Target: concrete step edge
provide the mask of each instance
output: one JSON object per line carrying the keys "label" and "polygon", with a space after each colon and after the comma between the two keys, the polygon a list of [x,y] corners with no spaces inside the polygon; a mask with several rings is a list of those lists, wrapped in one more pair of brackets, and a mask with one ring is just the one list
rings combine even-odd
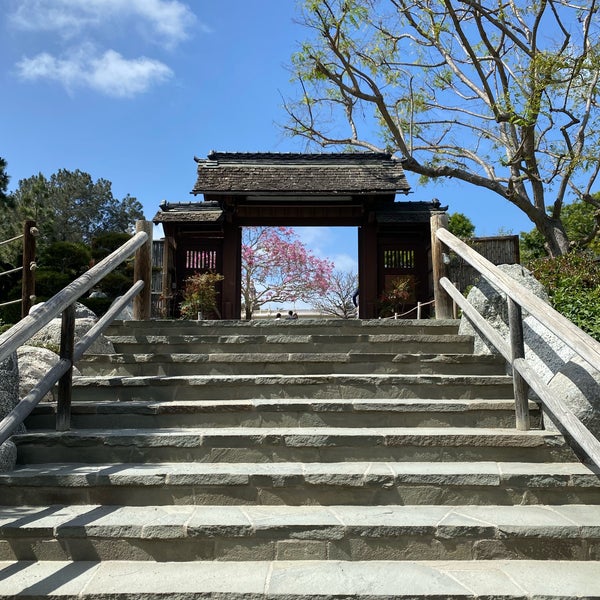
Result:
{"label": "concrete step edge", "polygon": [[554,487],[565,490],[576,487],[600,488],[600,476],[588,466],[575,462],[554,463],[494,462],[416,462],[391,462],[303,463],[299,462],[219,463],[198,462],[148,463],[98,464],[76,463],[48,463],[19,466],[13,471],[0,473],[0,485],[39,487],[55,485],[67,487],[91,487],[100,485],[121,486],[147,486],[232,485],[236,486],[247,485],[254,481],[263,485],[280,487],[287,484],[336,485],[362,486],[367,485],[429,485],[523,486],[533,490],[548,487]]}
{"label": "concrete step edge", "polygon": [[143,353],[85,354],[78,364],[107,363],[111,364],[170,363],[226,363],[235,362],[262,363],[266,361],[277,363],[299,362],[350,363],[368,363],[385,361],[399,364],[411,362],[421,362],[431,364],[458,365],[462,364],[505,365],[504,359],[495,355],[451,354],[444,355],[428,353],[364,352],[351,350],[336,352],[271,352],[235,353],[228,352],[188,353],[169,352],[161,353]]}
{"label": "concrete step edge", "polygon": [[[377,412],[381,411],[406,412],[455,412],[488,410],[493,411],[515,410],[514,400],[501,398],[495,399],[441,399],[443,400],[412,398],[363,398],[334,399],[276,398],[251,398],[232,400],[145,401],[76,401],[71,404],[72,414],[113,414],[132,413],[158,415],[163,414],[225,411],[229,413],[237,410],[245,412],[254,411],[275,411],[348,412]],[[54,403],[39,404],[31,414],[53,414],[57,411]],[[529,405],[530,410],[537,410],[540,405],[530,400]]]}
{"label": "concrete step edge", "polygon": [[343,427],[215,427],[211,428],[189,427],[191,428],[110,429],[84,429],[61,432],[50,430],[42,430],[14,435],[12,439],[17,445],[39,441],[46,443],[61,441],[67,443],[79,441],[95,441],[101,444],[114,445],[120,442],[129,443],[134,439],[142,447],[146,441],[155,447],[159,441],[168,446],[173,442],[179,446],[194,447],[212,443],[245,442],[250,445],[261,444],[281,444],[293,447],[310,446],[337,443],[350,444],[354,443],[392,446],[407,445],[429,446],[438,444],[446,446],[502,446],[535,447],[547,445],[565,446],[564,438],[559,433],[543,430],[521,431],[507,428],[441,427],[401,427],[379,428]]}
{"label": "concrete step edge", "polygon": [[61,538],[89,536],[122,538],[173,539],[204,536],[245,537],[258,534],[264,537],[269,532],[276,537],[294,537],[295,533],[306,532],[306,538],[322,540],[331,539],[337,540],[349,535],[373,538],[395,537],[405,535],[428,535],[444,539],[463,537],[494,539],[540,537],[562,539],[600,539],[600,505],[568,505],[484,506],[414,506],[334,506],[197,506],[189,505],[167,506],[63,505],[28,507],[0,507],[0,537],[56,536]]}
{"label": "concrete step edge", "polygon": [[342,374],[290,375],[279,374],[275,375],[210,375],[188,376],[121,376],[117,375],[97,376],[74,376],[73,387],[114,387],[120,384],[126,386],[158,386],[179,385],[196,386],[213,384],[222,385],[303,385],[348,384],[407,385],[423,386],[428,384],[437,385],[446,385],[450,384],[468,386],[483,385],[490,386],[511,384],[512,378],[506,375],[436,375],[362,374]]}
{"label": "concrete step edge", "polygon": [[221,561],[167,562],[119,561],[91,562],[49,561],[0,562],[0,570],[4,575],[0,598],[31,597],[73,597],[106,600],[118,597],[123,600],[143,597],[148,600],[173,599],[185,600],[200,597],[236,600],[255,598],[274,598],[302,600],[312,598],[358,598],[373,600],[378,597],[438,599],[456,600],[482,598],[521,600],[536,598],[590,598],[600,596],[600,561],[511,560],[475,561],[314,561]]}

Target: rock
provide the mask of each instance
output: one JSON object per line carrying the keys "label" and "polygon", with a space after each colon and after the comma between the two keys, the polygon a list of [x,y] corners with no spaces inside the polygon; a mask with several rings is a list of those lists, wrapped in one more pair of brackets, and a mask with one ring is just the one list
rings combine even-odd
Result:
{"label": "rock", "polygon": [[[59,359],[58,355],[50,350],[42,347],[32,346],[23,346],[18,349],[18,357],[20,377],[19,386],[19,395],[21,399],[28,394],[40,381],[52,367],[56,365]],[[52,402],[57,400],[56,385],[42,399],[42,401]],[[74,367],[73,375],[78,375],[81,373]]]}
{"label": "rock", "polygon": [[578,417],[581,421],[596,437],[600,439],[600,372],[578,356],[573,356],[554,376],[548,385],[556,397],[561,399],[562,403]]}
{"label": "rock", "polygon": [[[90,309],[81,303],[77,302],[75,305],[75,318],[78,319],[83,318],[87,318],[97,320],[97,315]],[[30,314],[42,308],[46,303],[42,302],[34,305],[30,308],[29,313]]]}
{"label": "rock", "polygon": [[[0,420],[4,419],[19,402],[19,396],[18,392],[19,384],[19,374],[17,353],[16,352],[0,363]],[[17,454],[17,448],[10,439],[0,446],[0,471],[8,471],[13,470],[16,464]],[[15,430],[15,433],[25,432],[25,427],[22,425]]]}
{"label": "rock", "polygon": [[[29,340],[30,345],[44,347],[58,354],[60,347],[60,339],[62,322],[62,318],[59,317],[52,320]],[[88,308],[80,303],[76,303],[75,316],[75,342],[81,339],[98,320],[96,315]],[[86,354],[95,354],[114,353],[114,346],[107,337],[101,334],[87,351]],[[40,303],[31,307],[30,314],[41,307],[44,303]]]}
{"label": "rock", "polygon": [[[133,301],[130,301],[117,316],[115,320],[123,320],[121,321],[133,320]],[[116,298],[113,304],[119,300],[121,298]],[[111,306],[112,308],[112,303]]]}
{"label": "rock", "polygon": [[0,419],[2,419],[15,407],[19,400],[18,392],[19,386],[19,373],[17,352],[16,352],[0,363]]}
{"label": "rock", "polygon": [[[600,439],[600,373],[581,358],[552,332],[533,317],[523,311],[523,329],[525,348],[525,357],[535,371],[551,389],[554,395],[586,425]],[[503,295],[487,282],[482,282],[472,288],[467,299],[506,340],[509,336],[507,305]],[[499,268],[523,285],[539,298],[548,301],[548,296],[542,285],[525,269],[519,265],[501,265]],[[498,353],[489,343],[483,339],[467,319],[463,316],[459,329],[460,334],[475,334],[475,353]],[[544,423],[547,429],[554,429],[551,419],[545,418]],[[549,416],[544,408],[545,417]]]}
{"label": "rock", "polygon": [[15,468],[17,459],[17,449],[15,444],[9,439],[4,444],[0,445],[0,472],[12,471]]}
{"label": "rock", "polygon": [[[507,305],[504,295],[486,280],[482,278],[477,284],[472,287],[467,297],[467,301],[485,318],[487,322],[499,332],[504,339],[508,339],[509,334]],[[517,281],[538,297],[548,302],[548,296],[541,283],[537,281],[529,271],[520,265],[511,264],[509,265],[499,265],[499,269]],[[474,335],[474,350],[476,354],[484,354],[497,353],[496,349],[480,335],[477,329],[473,327],[469,320],[463,317],[460,322],[459,335]],[[528,313],[524,312],[522,317],[526,318]]]}

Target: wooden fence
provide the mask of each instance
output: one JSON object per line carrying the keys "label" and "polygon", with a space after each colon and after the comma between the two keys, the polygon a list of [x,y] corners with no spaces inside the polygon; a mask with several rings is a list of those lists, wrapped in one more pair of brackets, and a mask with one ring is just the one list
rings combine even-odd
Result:
{"label": "wooden fence", "polygon": [[[473,238],[464,242],[488,260],[495,265],[506,264],[517,264],[520,262],[519,241],[519,237],[515,235],[504,236]],[[480,276],[478,272],[465,261],[454,253],[451,253],[449,257],[450,262],[447,266],[448,279],[463,293],[468,287],[477,283]]]}

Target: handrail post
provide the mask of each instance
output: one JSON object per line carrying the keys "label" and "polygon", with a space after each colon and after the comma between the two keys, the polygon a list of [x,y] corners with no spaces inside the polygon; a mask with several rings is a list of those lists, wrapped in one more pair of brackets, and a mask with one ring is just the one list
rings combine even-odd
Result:
{"label": "handrail post", "polygon": [[530,429],[530,424],[528,398],[529,387],[527,383],[514,366],[514,360],[525,357],[522,313],[521,306],[511,298],[507,296],[508,308],[508,314],[510,333],[510,343],[511,361],[515,402],[516,425],[517,429],[525,431]]}
{"label": "handrail post", "polygon": [[74,355],[75,313],[75,303],[71,303],[63,312],[62,317],[60,351],[60,358],[69,361],[70,365],[69,369],[61,377],[58,382],[58,396],[56,422],[56,431],[68,431],[70,428],[72,385],[73,359]]}
{"label": "handrail post", "polygon": [[430,221],[431,233],[431,251],[433,278],[433,286],[435,305],[435,313],[436,319],[453,319],[452,301],[450,297],[440,285],[440,281],[445,275],[445,265],[443,260],[444,246],[437,236],[437,231],[442,228],[447,230],[448,224],[448,215],[444,212],[431,213]]}
{"label": "handrail post", "polygon": [[24,224],[22,269],[22,290],[21,317],[23,318],[28,315],[30,310],[35,293],[35,268],[36,246],[36,237],[37,235],[36,222],[32,220],[26,220]]}
{"label": "handrail post", "polygon": [[152,240],[153,226],[152,222],[140,220],[136,222],[136,233],[141,231],[146,233],[148,237],[146,241],[135,253],[134,266],[134,284],[141,279],[144,283],[144,289],[134,298],[133,305],[133,316],[134,320],[147,320],[151,318],[151,312],[152,272]]}

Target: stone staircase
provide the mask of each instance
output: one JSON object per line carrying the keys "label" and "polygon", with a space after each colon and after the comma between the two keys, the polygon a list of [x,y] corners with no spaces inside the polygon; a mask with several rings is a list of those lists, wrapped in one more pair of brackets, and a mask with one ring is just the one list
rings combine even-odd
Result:
{"label": "stone staircase", "polygon": [[155,598],[567,598],[600,596],[600,477],[581,462],[559,434],[543,430],[538,406],[531,404],[533,430],[522,432],[515,430],[512,385],[501,359],[471,355],[472,340],[458,335],[455,321],[300,321],[274,322],[125,322],[110,329],[117,354],[85,357],[74,387],[72,429],[65,434],[52,431],[55,406],[40,405],[27,421],[27,433],[16,436],[20,465],[14,472],[0,474],[0,598]]}

